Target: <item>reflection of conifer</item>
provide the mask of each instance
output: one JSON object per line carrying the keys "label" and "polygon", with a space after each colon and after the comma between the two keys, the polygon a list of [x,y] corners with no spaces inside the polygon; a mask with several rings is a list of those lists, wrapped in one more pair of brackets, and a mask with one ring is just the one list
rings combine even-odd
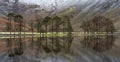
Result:
{"label": "reflection of conifer", "polygon": [[70,18],[68,16],[64,16],[63,21],[63,32],[69,32],[68,35],[68,37],[64,38],[63,38],[65,42],[64,43],[64,47],[67,52],[70,48],[73,40],[72,33],[70,33],[74,31],[73,30],[72,26],[70,22]]}
{"label": "reflection of conifer", "polygon": [[[53,16],[53,20],[52,18],[54,28],[52,28],[54,31],[58,33],[59,29],[59,23],[61,22],[61,18],[57,16],[55,16],[54,18]],[[55,40],[54,38],[53,43],[54,48],[53,46],[53,51],[56,52],[56,53],[61,51],[60,39],[59,41],[57,36],[56,38],[55,36]]]}
{"label": "reflection of conifer", "polygon": [[[45,17],[42,23],[45,27],[46,35],[47,33],[48,28],[46,27],[48,27],[48,23],[51,19],[51,18],[47,16],[48,17]],[[48,42],[47,38],[48,40],[47,36],[45,39],[46,43],[46,46],[43,46],[43,47],[46,52],[50,52],[51,51],[49,47],[48,46],[47,40]]]}
{"label": "reflection of conifer", "polygon": [[[30,27],[31,27],[31,31],[32,33],[33,34],[33,22],[31,22]],[[31,42],[32,40],[31,45],[33,51],[33,40],[34,42],[33,38],[34,39],[33,35],[32,35]]]}
{"label": "reflection of conifer", "polygon": [[[18,42],[17,41],[18,47],[19,48],[15,48],[15,51],[16,55],[22,55],[23,53],[23,48],[22,39],[20,35]],[[16,15],[14,18],[14,21],[19,23],[18,29],[19,27],[18,31],[19,30],[21,36],[22,27],[23,19],[24,18],[20,15]]]}
{"label": "reflection of conifer", "polygon": [[[14,17],[14,13],[9,13],[8,16],[9,23],[8,23],[6,28],[8,32],[10,32],[11,35],[12,27],[12,21]],[[14,53],[12,48],[12,44],[13,40],[12,42],[11,37],[10,35],[10,39],[7,39],[8,43],[8,47],[10,48],[8,52],[9,53],[9,57],[13,57],[14,55]]]}
{"label": "reflection of conifer", "polygon": [[[40,50],[42,46],[41,45],[41,35],[38,39],[37,37],[37,47],[38,45],[36,55],[38,55]],[[38,19],[37,22],[36,26],[37,28],[37,32],[41,33],[41,26],[40,19]]]}
{"label": "reflection of conifer", "polygon": [[96,51],[100,51],[98,52],[104,51],[110,48],[112,47],[110,46],[112,46],[115,39],[116,38],[112,35],[107,35],[107,34],[112,34],[113,34],[113,33],[115,30],[115,28],[111,20],[102,16],[97,16],[92,19],[92,20],[84,22],[84,25],[83,23],[82,28],[87,32],[93,32],[94,35],[95,31],[97,33],[102,32],[106,32],[106,35],[105,35],[103,36],[98,35],[96,36],[86,36],[82,42],[81,43],[86,47],[92,49]]}

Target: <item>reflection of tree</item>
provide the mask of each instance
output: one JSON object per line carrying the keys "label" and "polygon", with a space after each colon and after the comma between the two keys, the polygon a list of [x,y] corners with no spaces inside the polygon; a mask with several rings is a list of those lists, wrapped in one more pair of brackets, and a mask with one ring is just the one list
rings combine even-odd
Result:
{"label": "reflection of tree", "polygon": [[[37,55],[41,48],[42,49],[47,53],[52,52],[53,52],[57,53],[62,51],[63,50],[69,50],[72,42],[72,38],[73,40],[71,33],[73,31],[70,21],[69,17],[64,17],[64,19],[60,17],[56,16],[51,17],[47,16],[42,20],[38,19],[37,20],[36,24],[35,24],[32,22],[30,26],[31,26],[31,29],[32,33],[37,30],[37,32],[41,33],[45,33],[47,34],[49,32],[53,33],[54,32],[58,33],[59,32],[63,31],[64,32],[69,32],[68,35],[68,37],[64,37],[64,39],[60,37],[61,38],[57,37],[49,37],[49,38],[45,36],[43,37],[44,36],[37,38],[37,39],[32,36],[32,44],[31,42],[32,47],[35,46],[37,46],[37,50],[36,48],[37,53],[36,53]],[[22,27],[24,23],[23,18],[21,15],[13,15],[12,12],[9,16],[9,18],[8,18],[10,22],[8,25],[7,23],[7,31],[12,32],[10,31],[19,32],[19,35],[20,35],[22,34],[20,33],[24,30],[23,29]],[[21,36],[19,36],[19,38],[18,39],[14,38],[12,41],[10,37],[10,39],[8,39],[8,46],[10,47],[9,52],[10,55],[11,53],[11,56],[16,55],[22,55],[23,53],[23,41],[22,43],[23,39],[22,40]],[[15,22],[11,22],[12,20]],[[13,26],[10,25],[14,24],[13,25]]]}
{"label": "reflection of tree", "polygon": [[[54,18],[53,16],[52,23],[52,27],[53,25],[52,30],[53,31],[58,33],[59,29],[59,25],[58,25],[61,20],[61,18],[57,16],[55,16]],[[57,38],[59,37],[54,37],[56,38],[53,38],[52,42],[53,40],[53,50],[54,52],[58,52],[62,50],[61,49],[60,45],[61,47],[60,43],[61,41]]]}
{"label": "reflection of tree", "polygon": [[[33,35],[33,29],[34,31],[33,26],[33,22],[31,22],[30,25],[31,29],[30,29]],[[32,40],[31,45],[33,51],[33,45],[34,37],[32,35],[31,42]]]}
{"label": "reflection of tree", "polygon": [[[11,38],[11,36],[8,40],[7,38],[8,46],[9,50],[8,51],[9,57],[13,57],[14,55],[13,46],[13,42]],[[9,13],[8,16],[9,23],[7,25],[6,29],[9,33],[10,32],[11,35],[12,27],[12,21],[14,17],[14,14],[13,13]]]}
{"label": "reflection of tree", "polygon": [[[66,18],[65,16],[65,19],[60,18],[62,17],[54,16],[52,17],[46,16],[41,23],[41,21],[38,21],[36,25],[38,26],[36,26],[39,33],[40,32],[44,33],[51,32],[56,32],[57,33],[62,31],[65,32],[70,32],[68,35],[68,37],[63,37],[66,39],[55,37],[49,37],[51,38],[46,37],[38,38],[37,42],[38,40],[38,44],[39,46],[38,47],[40,47],[40,45],[42,45],[41,47],[46,51],[47,52],[52,52],[50,51],[56,52],[56,53],[61,51],[63,48],[65,50],[70,48],[72,41],[73,37],[72,39],[71,32],[73,31],[70,21],[69,17]],[[42,44],[41,42],[42,40]],[[67,40],[68,39],[70,40]]]}
{"label": "reflection of tree", "polygon": [[[82,27],[86,33],[91,32],[94,34],[95,32],[99,33],[100,32],[108,32],[105,34],[113,34],[113,33],[115,30],[114,26],[111,20],[102,16],[96,16],[98,17],[94,17],[92,20],[88,21],[85,21],[82,26]],[[85,36],[83,41],[81,42],[85,47],[98,51],[104,51],[111,48],[115,39],[116,38],[112,35],[106,35],[102,36],[98,35],[96,36]]]}
{"label": "reflection of tree", "polygon": [[[42,23],[41,23],[44,30],[44,33],[47,33],[48,31],[48,23],[51,19],[51,18],[47,16],[43,19]],[[51,51],[48,45],[48,38],[46,37],[44,37],[45,41],[42,46],[43,48],[46,52],[50,52]]]}
{"label": "reflection of tree", "polygon": [[[6,28],[9,33],[10,31],[10,35],[12,33],[11,32],[15,31],[14,32],[16,31],[20,33],[18,34],[21,34],[22,29],[23,17],[20,15],[15,15],[14,13],[10,13],[9,15],[8,13],[8,17],[9,23],[8,23]],[[21,35],[19,38],[20,39],[14,39],[16,38],[12,39],[11,37],[11,35],[10,37],[8,40],[7,38],[9,50],[9,56],[12,57],[15,55],[22,55],[23,53],[23,48]],[[18,25],[17,25],[14,23],[18,23]],[[14,21],[13,22],[13,20],[14,20]],[[15,37],[15,36],[14,35],[14,37]]]}
{"label": "reflection of tree", "polygon": [[[7,31],[10,32],[11,35],[11,32],[15,31],[19,32],[20,35],[21,35],[22,27],[23,17],[20,15],[15,15],[14,13],[10,13],[9,15],[8,13],[8,20],[11,22],[7,24]],[[10,57],[13,57],[16,53],[16,55],[20,55],[23,54],[23,49],[22,40],[21,36],[18,38],[20,39],[12,39],[10,35],[10,38],[8,40],[8,47],[10,47],[9,54]],[[16,26],[15,24],[17,21],[18,25]],[[13,20],[14,20],[15,21],[13,21]],[[14,22],[14,25],[13,23]]]}
{"label": "reflection of tree", "polygon": [[[38,46],[37,50],[36,55],[39,55],[39,52],[42,46],[41,45],[42,41],[41,40],[41,35],[38,39],[37,37],[37,46]],[[37,27],[37,32],[41,33],[41,25],[40,20],[37,20],[37,25],[36,23]]]}
{"label": "reflection of tree", "polygon": [[69,51],[70,48],[73,40],[73,38],[71,34],[72,31],[73,33],[73,29],[70,22],[70,18],[67,16],[65,16],[63,20],[63,24],[62,22],[63,26],[63,32],[69,32],[68,35],[69,36],[64,38],[63,36],[64,42],[63,40],[65,50],[68,51]]}
{"label": "reflection of tree", "polygon": [[[17,47],[15,47],[15,54],[18,55],[22,55],[23,53],[23,47],[22,40],[21,36],[19,36],[19,39],[17,41],[16,39]],[[17,15],[14,17],[14,21],[19,23],[18,27],[17,25],[16,27],[16,31],[20,33],[19,34],[21,35],[22,29],[23,17],[21,15]]]}

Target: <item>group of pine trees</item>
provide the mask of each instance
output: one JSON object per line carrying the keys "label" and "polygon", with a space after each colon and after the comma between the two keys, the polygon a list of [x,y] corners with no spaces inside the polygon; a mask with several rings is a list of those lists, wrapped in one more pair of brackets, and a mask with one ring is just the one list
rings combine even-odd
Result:
{"label": "group of pine trees", "polygon": [[[73,31],[70,21],[69,17],[65,16],[66,17],[53,16],[49,17],[51,16],[46,16],[43,20],[37,19],[37,23],[33,24],[32,22],[31,26],[32,24],[32,27],[37,29],[37,32],[42,33],[46,33],[47,35],[47,32],[52,32],[50,33],[54,32],[58,33],[59,32],[69,32],[68,36],[66,37],[61,37],[63,38],[57,37],[43,37],[43,36],[37,39],[37,43],[38,47],[37,51],[38,49],[38,53],[41,48],[47,53],[52,52],[53,52],[57,53],[63,51],[68,51],[68,48],[69,50],[72,43],[73,38],[72,37],[71,32]],[[34,41],[32,38],[32,43]]]}
{"label": "group of pine trees", "polygon": [[[110,20],[110,19],[103,16],[97,16],[95,17],[91,20],[87,21],[84,21],[83,25],[82,26],[83,30],[84,28],[84,32],[89,34],[90,33],[94,34],[97,33],[97,35],[96,36],[92,35],[88,36],[85,36],[83,41],[81,43],[86,47],[92,49],[96,51],[101,52],[105,51],[111,48],[114,43],[115,37],[116,36],[110,35],[108,34],[113,34],[115,32],[115,28],[112,22],[112,20]],[[106,34],[104,35],[98,35],[100,34]],[[105,32],[107,33],[104,33]]]}
{"label": "group of pine trees", "polygon": [[[22,31],[23,17],[20,15],[16,15],[13,13],[9,13],[8,15],[8,19],[9,23],[8,21],[6,29],[9,33],[10,32],[11,35],[11,31],[12,32],[19,32],[21,35],[21,33],[23,30]],[[16,55],[22,55],[23,53],[23,48],[22,39],[20,35],[19,38],[20,39],[13,38],[12,39],[10,35],[10,37],[11,38],[7,39],[8,47],[9,51],[8,49],[9,57],[12,57]],[[18,23],[18,25],[15,24]],[[14,33],[14,34],[15,34],[16,33]],[[14,35],[14,37],[15,37],[15,36]]]}
{"label": "group of pine trees", "polygon": [[[35,39],[32,35],[32,44],[30,45],[34,46],[34,43],[36,47],[37,45],[37,52],[41,51],[39,50],[43,50],[47,53],[52,52],[57,53],[63,51],[69,51],[70,48],[73,40],[73,38],[71,34],[72,31],[73,33],[73,29],[72,26],[70,22],[70,18],[67,16],[62,17],[56,16],[46,16],[45,18],[41,20],[42,19],[38,19],[37,18],[36,23],[34,23],[32,22],[30,26],[31,26],[31,31],[33,34],[34,30],[35,29],[36,29],[38,33],[45,33],[47,34],[49,32],[53,33],[54,32],[58,33],[59,32],[68,32],[68,34],[65,38],[64,36],[62,37],[56,37],[58,36],[54,37],[53,36],[51,37],[42,36],[38,38],[36,39],[38,40],[33,40]],[[82,27],[84,29],[85,33],[93,33],[93,35],[96,31],[98,33],[101,32],[106,32],[106,34],[113,34],[115,30],[115,28],[111,20],[102,16],[96,16],[98,17],[94,17],[92,20],[88,21],[84,21]],[[91,35],[93,36],[85,36],[82,42],[81,40],[81,43],[86,47],[100,52],[103,51],[104,51],[111,48],[111,46],[112,46],[115,39],[116,38],[112,35],[108,35],[100,36],[102,35],[95,36]],[[8,22],[7,26],[6,30],[11,33],[12,32],[19,32],[21,34],[22,31],[24,31],[24,29],[22,29],[22,25],[25,24],[23,20],[23,17],[20,15],[15,15],[14,13],[11,13],[9,14],[8,15],[9,24]],[[16,55],[22,55],[24,51],[23,41],[20,35],[18,39],[14,38],[11,38],[11,35],[9,39],[7,39],[8,49],[9,47],[8,54],[9,52],[9,57],[12,57]],[[15,22],[19,24],[16,26]],[[36,41],[36,45],[35,43]]]}
{"label": "group of pine trees", "polygon": [[[72,43],[73,38],[71,34],[71,33],[73,30],[70,22],[70,18],[67,16],[61,17],[55,16],[51,16],[53,17],[46,16],[43,20],[37,19],[36,21],[38,22],[34,23],[31,21],[32,22],[30,26],[31,26],[31,31],[32,33],[36,31],[33,30],[37,30],[38,33],[46,33],[47,35],[47,32],[52,32],[50,33],[54,32],[58,33],[59,32],[68,32],[68,36],[64,37],[44,37],[44,36],[37,38],[37,40],[35,40],[36,38],[35,39],[33,35],[32,37],[31,44],[33,47],[34,45],[37,46],[37,51],[38,53],[41,49],[45,51],[46,53],[53,52],[57,53],[63,51],[69,51],[70,47]],[[17,15],[13,13],[9,13],[11,14],[8,14],[8,18],[9,22],[7,25],[7,26],[6,30],[11,33],[12,32],[19,32],[20,35],[21,33],[22,32],[24,32],[24,29],[22,28],[25,23],[23,20],[23,17],[21,15]],[[21,36],[18,37],[20,38],[11,38],[11,35],[9,39],[7,39],[7,40],[9,51],[8,49],[9,57],[14,57],[16,55],[22,55],[24,51],[23,48],[24,50],[23,41],[25,40],[22,40]],[[18,23],[18,25],[15,24]]]}

